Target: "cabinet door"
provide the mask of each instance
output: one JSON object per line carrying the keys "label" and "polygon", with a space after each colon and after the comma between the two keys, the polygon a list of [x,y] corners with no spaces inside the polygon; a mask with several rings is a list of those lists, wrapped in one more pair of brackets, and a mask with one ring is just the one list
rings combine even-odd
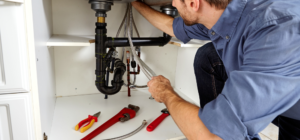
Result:
{"label": "cabinet door", "polygon": [[10,2],[0,1],[0,60],[0,94],[5,93],[28,92],[29,90],[28,69],[29,71],[28,65],[27,48],[25,32],[25,24],[23,4],[13,3],[15,2]]}
{"label": "cabinet door", "polygon": [[32,117],[32,113],[30,101],[30,94],[24,93],[20,94],[16,94],[0,95],[0,140],[34,140],[34,131]]}
{"label": "cabinet door", "polygon": [[11,122],[10,118],[11,120],[10,108],[9,104],[0,104],[0,140],[12,140],[13,136],[12,135],[12,126]]}

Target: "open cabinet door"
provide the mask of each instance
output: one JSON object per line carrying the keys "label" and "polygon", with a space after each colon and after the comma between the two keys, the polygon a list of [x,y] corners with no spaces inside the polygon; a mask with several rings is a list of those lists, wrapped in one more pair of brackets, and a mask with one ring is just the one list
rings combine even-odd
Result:
{"label": "open cabinet door", "polygon": [[24,11],[23,4],[16,3],[12,2],[0,1],[0,60],[0,94],[5,93],[12,93],[29,92],[28,66],[28,62],[26,40],[25,32]]}

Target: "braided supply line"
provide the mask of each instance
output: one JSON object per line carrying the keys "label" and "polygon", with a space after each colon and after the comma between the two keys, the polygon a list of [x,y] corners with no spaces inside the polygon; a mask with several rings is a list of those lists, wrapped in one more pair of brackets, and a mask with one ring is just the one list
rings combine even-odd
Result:
{"label": "braided supply line", "polygon": [[147,121],[145,119],[142,124],[142,125],[132,132],[129,133],[125,135],[113,138],[107,139],[103,139],[106,140],[121,140],[125,139],[134,135],[140,131],[147,125]]}

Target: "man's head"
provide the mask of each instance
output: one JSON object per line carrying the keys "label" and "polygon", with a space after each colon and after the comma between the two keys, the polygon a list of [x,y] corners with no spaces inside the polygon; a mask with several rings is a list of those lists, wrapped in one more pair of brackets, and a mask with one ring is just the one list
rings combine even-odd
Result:
{"label": "man's head", "polygon": [[201,22],[201,19],[199,19],[203,13],[203,10],[209,8],[213,8],[217,10],[221,10],[226,8],[227,6],[231,1],[232,0],[173,0],[173,6],[177,8],[186,25],[190,26],[199,23],[200,20]]}

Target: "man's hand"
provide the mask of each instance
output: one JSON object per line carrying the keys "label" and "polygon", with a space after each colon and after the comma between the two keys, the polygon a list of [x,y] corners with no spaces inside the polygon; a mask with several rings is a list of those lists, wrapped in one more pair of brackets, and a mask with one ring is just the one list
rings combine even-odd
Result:
{"label": "man's hand", "polygon": [[149,91],[155,99],[157,101],[165,104],[167,107],[172,117],[178,126],[187,138],[191,140],[221,140],[221,138],[216,135],[212,134],[203,123],[199,117],[198,116],[199,107],[196,106],[187,102],[178,96],[174,90],[173,89],[169,80],[162,76],[156,76],[158,77],[153,77],[151,81],[148,82]]}
{"label": "man's hand", "polygon": [[153,77],[151,81],[148,82],[149,92],[151,93],[153,98],[158,102],[162,103],[166,103],[168,99],[176,94],[171,85],[170,81],[166,78],[160,75],[160,76]]}
{"label": "man's hand", "polygon": [[170,35],[171,36],[175,37],[173,29],[173,24],[174,18],[163,13],[157,11],[153,9],[149,6],[142,2],[138,1],[135,1],[131,3],[134,8],[153,25],[157,28],[166,33]]}

